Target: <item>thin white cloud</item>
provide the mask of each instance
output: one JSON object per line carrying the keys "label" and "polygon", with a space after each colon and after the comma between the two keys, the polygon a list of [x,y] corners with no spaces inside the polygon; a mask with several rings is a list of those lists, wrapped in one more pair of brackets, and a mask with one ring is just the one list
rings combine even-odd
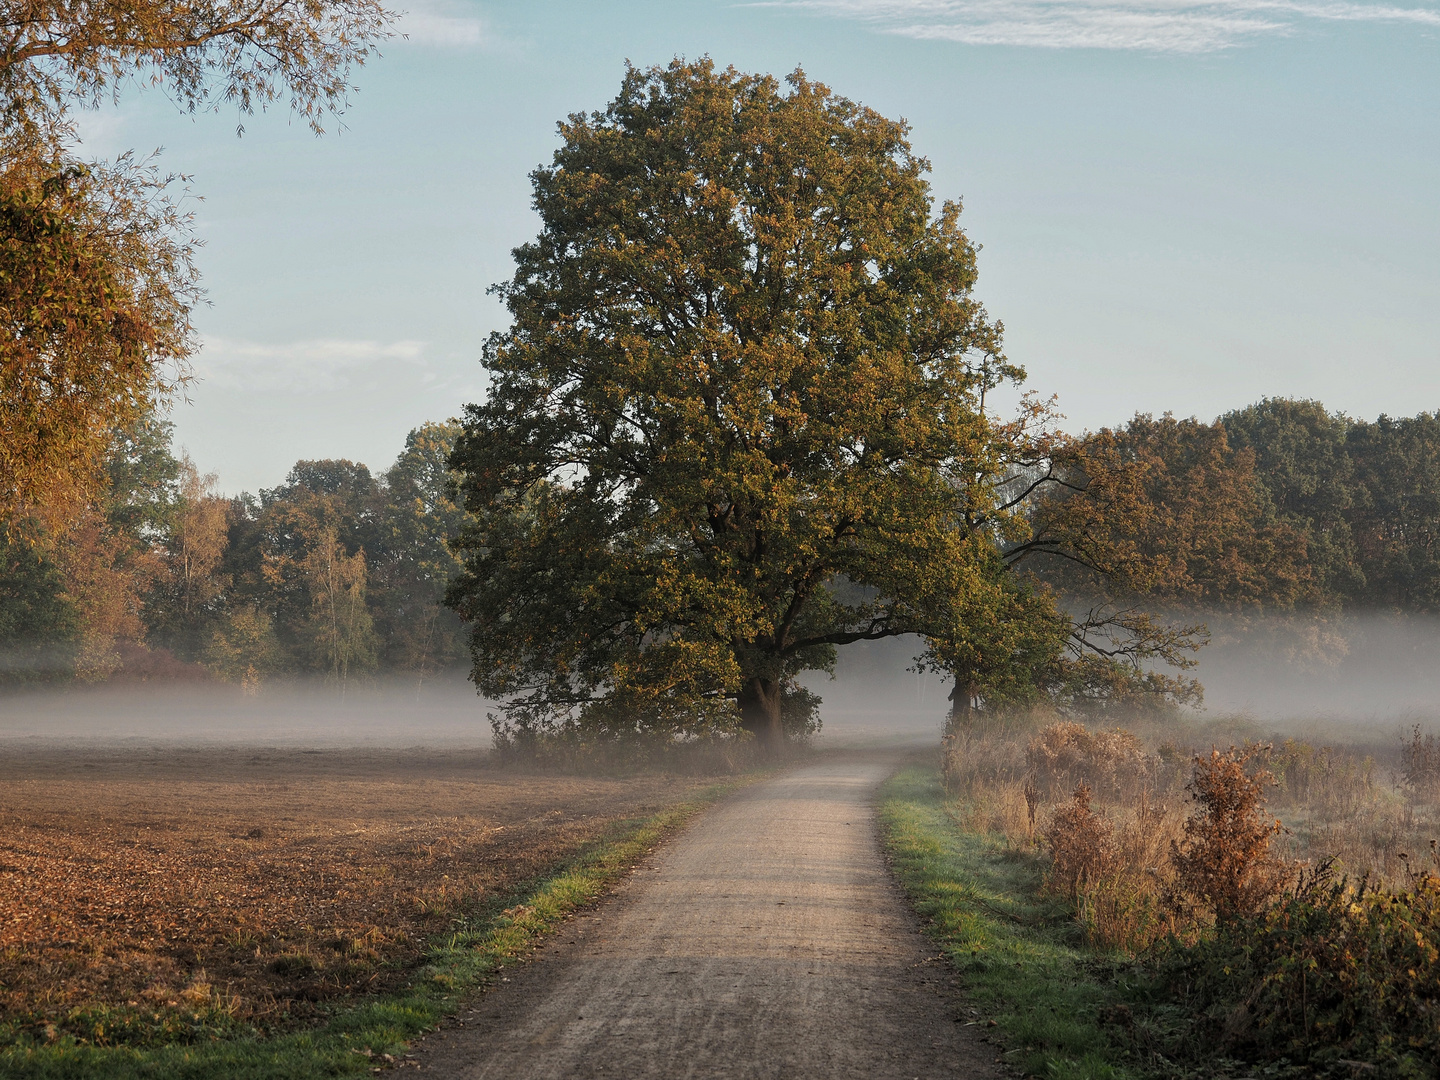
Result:
{"label": "thin white cloud", "polygon": [[967,44],[1067,48],[1123,49],[1197,54],[1232,47],[1266,36],[1291,34],[1307,22],[1370,22],[1440,28],[1440,6],[1306,0],[773,0],[754,6],[783,7],[866,22],[885,32],[920,39],[953,41]]}
{"label": "thin white cloud", "polygon": [[374,374],[377,369],[403,364],[424,368],[424,342],[405,340],[387,343],[367,340],[315,339],[274,345],[212,337],[206,339],[194,363],[195,373],[203,385],[242,391],[310,393],[343,389]]}
{"label": "thin white cloud", "polygon": [[455,0],[413,0],[398,22],[398,30],[412,42],[427,45],[452,48],[473,48],[487,43],[488,37],[484,21],[473,13],[472,8]]}

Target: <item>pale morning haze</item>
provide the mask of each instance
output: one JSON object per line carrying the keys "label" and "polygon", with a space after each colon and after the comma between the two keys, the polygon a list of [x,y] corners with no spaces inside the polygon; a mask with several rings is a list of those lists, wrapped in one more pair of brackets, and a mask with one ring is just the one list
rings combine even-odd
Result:
{"label": "pale morning haze", "polygon": [[486,392],[479,351],[505,314],[486,288],[509,274],[511,248],[535,234],[527,174],[556,148],[555,122],[570,112],[600,109],[616,94],[624,67],[708,55],[719,64],[780,75],[800,67],[841,94],[911,123],[913,146],[931,161],[934,194],[964,200],[964,227],[982,245],[979,296],[1006,328],[1007,352],[1079,430],[1122,422],[1137,411],[1210,417],[1266,396],[1313,397],[1359,418],[1440,409],[1440,5],[1432,3],[1122,0],[797,0],[742,4],[695,0],[620,4],[435,0],[410,5],[398,38],[358,73],[344,127],[318,139],[282,111],[245,118],[242,138],[233,111],[185,116],[158,90],[127,93],[120,108],[85,116],[85,151],[98,156],[163,147],[165,167],[191,175],[209,305],[195,315],[204,344],[186,401],[175,406],[176,441],[230,493],[277,485],[297,458],[346,457],[383,469],[415,424],[454,415]]}

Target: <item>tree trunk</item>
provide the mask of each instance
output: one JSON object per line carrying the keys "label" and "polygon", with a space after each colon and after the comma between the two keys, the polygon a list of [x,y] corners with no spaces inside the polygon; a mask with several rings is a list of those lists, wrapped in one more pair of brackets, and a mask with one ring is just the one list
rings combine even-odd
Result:
{"label": "tree trunk", "polygon": [[740,691],[737,701],[745,729],[753,733],[761,744],[776,749],[783,743],[783,730],[781,722],[781,689],[778,681],[753,676],[745,682]]}
{"label": "tree trunk", "polygon": [[957,677],[957,682],[950,695],[951,707],[948,727],[953,731],[965,726],[971,721],[976,690],[975,684],[963,675]]}

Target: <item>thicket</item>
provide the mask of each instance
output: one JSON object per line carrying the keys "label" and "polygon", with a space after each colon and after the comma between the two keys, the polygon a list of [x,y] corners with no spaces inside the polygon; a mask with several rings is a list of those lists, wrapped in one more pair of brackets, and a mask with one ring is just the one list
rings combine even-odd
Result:
{"label": "thicket", "polygon": [[1337,877],[1331,860],[1296,872],[1294,883],[1257,910],[1222,921],[1190,942],[1170,942],[1158,952],[1159,973],[1173,1000],[1194,1020],[1185,1040],[1189,1048],[1208,1045],[1240,1059],[1301,1063],[1317,1070],[1334,1065],[1342,1075],[1356,1063],[1387,1076],[1440,1076],[1440,893],[1440,862],[1433,855],[1398,885]]}
{"label": "thicket", "polygon": [[1440,1076],[1440,805],[1430,769],[1435,738],[1417,728],[1390,754],[1390,784],[1379,782],[1374,758],[1293,740],[1190,752],[1167,741],[1152,749],[1132,731],[1090,729],[1066,720],[1042,726],[993,716],[947,735],[943,776],[965,826],[998,835],[1017,854],[1046,861],[1043,891],[1074,906],[1079,930],[1092,946],[1135,959],[1144,993],[1112,1019],[1117,1043],[1149,1066],[1196,1066],[1218,1055],[1316,1074],[1355,1067],[1394,1076]]}

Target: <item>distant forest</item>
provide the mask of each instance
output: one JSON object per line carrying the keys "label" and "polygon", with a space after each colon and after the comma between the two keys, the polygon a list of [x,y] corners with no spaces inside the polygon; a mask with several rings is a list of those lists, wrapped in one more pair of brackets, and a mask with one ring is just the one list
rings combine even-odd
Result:
{"label": "distant forest", "polygon": [[[460,565],[446,543],[462,529],[467,515],[451,501],[448,458],[460,429],[456,423],[429,423],[411,432],[400,456],[381,476],[347,460],[298,461],[280,486],[228,499],[171,445],[172,425],[152,415],[116,434],[107,460],[103,495],[65,522],[0,536],[0,681],[214,678],[253,688],[274,677],[316,675],[339,684],[387,673],[423,678],[466,662],[466,627],[444,604],[445,589]],[[1147,416],[1079,438],[1085,461],[1103,464],[1103,483],[1118,512],[1108,515],[1109,542],[1166,569],[1152,578],[1151,599],[1188,612],[1440,612],[1440,413],[1357,421],[1310,401],[1270,399],[1207,422]],[[1086,591],[1062,566],[1036,565],[1040,577],[1062,593]]]}
{"label": "distant forest", "polygon": [[445,544],[464,518],[447,496],[447,459],[459,427],[432,422],[410,432],[399,459],[379,478],[362,464],[341,460],[298,461],[281,486],[228,499],[215,493],[215,477],[200,474],[190,460],[173,455],[170,423],[152,416],[117,434],[106,464],[104,493],[59,535],[13,534],[0,541],[0,660],[8,683],[58,679],[216,678],[254,688],[273,676],[312,674],[340,683],[384,672],[403,672],[421,678],[461,662],[465,654],[463,627],[442,602],[446,584],[458,565]]}

